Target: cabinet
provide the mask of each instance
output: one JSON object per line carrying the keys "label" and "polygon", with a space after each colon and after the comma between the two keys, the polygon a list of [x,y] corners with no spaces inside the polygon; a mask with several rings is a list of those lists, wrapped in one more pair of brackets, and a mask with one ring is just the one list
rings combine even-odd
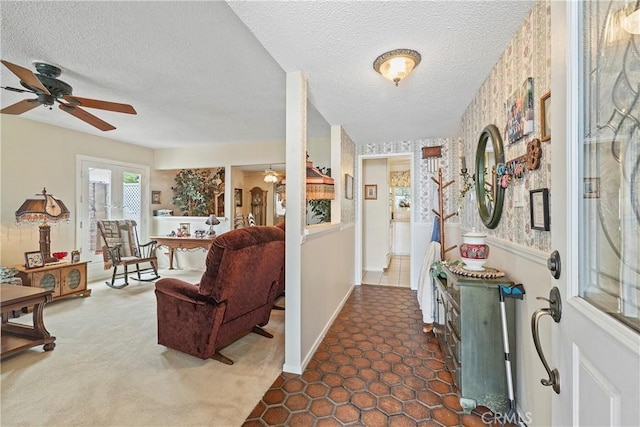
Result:
{"label": "cabinet", "polygon": [[19,272],[18,275],[22,280],[23,286],[38,287],[47,290],[53,290],[52,296],[54,300],[60,298],[76,295],[89,296],[92,290],[87,289],[87,261],[75,263],[59,263],[47,265],[39,268],[27,269],[23,266],[16,266]]}
{"label": "cabinet", "polygon": [[[502,332],[498,284],[513,284],[505,277],[494,279],[481,279],[459,276],[445,269],[446,277],[437,277],[434,281],[434,331],[444,354],[447,366],[460,393],[460,404],[467,414],[477,406],[485,406],[494,412],[505,413],[509,410],[509,403]],[[515,326],[514,299],[506,299],[507,325],[509,337],[512,372],[516,373]]]}

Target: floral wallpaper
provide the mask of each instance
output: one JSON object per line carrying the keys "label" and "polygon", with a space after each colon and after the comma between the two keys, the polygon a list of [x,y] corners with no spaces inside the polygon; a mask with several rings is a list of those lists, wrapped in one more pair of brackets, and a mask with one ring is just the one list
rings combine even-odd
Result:
{"label": "floral wallpaper", "polygon": [[[532,9],[466,110],[462,118],[462,151],[456,155],[466,157],[470,175],[474,173],[476,148],[480,134],[487,124],[495,124],[502,133],[506,162],[526,153],[527,143],[534,138],[540,138],[540,122],[539,99],[550,90],[550,1],[537,1]],[[474,187],[462,200],[460,215],[463,229],[477,228],[492,236],[547,252],[551,247],[550,231],[531,230],[529,203],[529,191],[542,188],[548,188],[552,191],[550,179],[550,146],[551,141],[542,142],[542,154],[539,170],[527,171],[521,179],[512,181],[505,191],[503,214],[497,228],[490,230],[485,228],[477,212]],[[533,78],[534,131],[510,145],[504,133],[507,122],[506,103],[510,97],[529,77]],[[516,207],[513,203],[517,192],[523,196],[523,207]]]}
{"label": "floral wallpaper", "polygon": [[[355,175],[355,144],[343,128],[341,128],[341,170],[343,174],[348,174],[354,177]],[[354,199],[349,199],[343,198],[341,206],[341,222],[346,224],[355,222],[355,188],[354,191]]]}
{"label": "floral wallpaper", "polygon": [[406,171],[394,171],[390,173],[390,187],[411,187],[410,171],[408,170]]}

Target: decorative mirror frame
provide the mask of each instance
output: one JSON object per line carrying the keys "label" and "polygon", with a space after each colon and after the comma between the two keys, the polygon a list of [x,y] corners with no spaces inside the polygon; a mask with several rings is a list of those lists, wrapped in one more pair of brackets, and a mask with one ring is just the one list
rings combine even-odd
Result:
{"label": "decorative mirror frame", "polygon": [[497,182],[493,187],[493,210],[486,204],[486,197],[485,176],[484,172],[485,166],[485,153],[488,139],[491,138],[493,144],[495,165],[504,164],[504,153],[503,142],[498,129],[495,125],[491,124],[483,129],[478,142],[475,161],[476,189],[477,202],[479,214],[483,223],[487,228],[492,229],[496,228],[501,218],[503,208],[504,194],[504,189]]}

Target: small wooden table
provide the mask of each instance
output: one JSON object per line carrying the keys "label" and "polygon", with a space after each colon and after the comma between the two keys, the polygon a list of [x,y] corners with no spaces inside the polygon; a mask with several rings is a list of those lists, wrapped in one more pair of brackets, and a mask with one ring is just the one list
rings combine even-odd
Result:
{"label": "small wooden table", "polygon": [[[43,318],[43,309],[45,304],[53,299],[53,290],[45,290],[40,288],[0,284],[0,303],[2,316],[0,358],[4,358],[35,346],[44,345],[44,351],[52,351],[55,346],[55,338],[45,329]],[[23,308],[33,307],[33,326],[20,324],[6,321],[5,313]]]}
{"label": "small wooden table", "polygon": [[157,241],[157,246],[166,246],[169,250],[169,270],[173,269],[174,250],[186,250],[200,248],[207,250],[209,250],[213,241],[216,236],[210,237],[197,238],[189,237],[182,237],[152,236],[151,239]]}

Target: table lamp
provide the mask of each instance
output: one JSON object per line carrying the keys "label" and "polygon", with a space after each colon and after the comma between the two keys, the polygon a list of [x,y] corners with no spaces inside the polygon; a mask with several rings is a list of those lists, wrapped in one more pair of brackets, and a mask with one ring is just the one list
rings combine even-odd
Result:
{"label": "table lamp", "polygon": [[50,227],[47,221],[55,223],[69,220],[70,214],[64,203],[46,192],[46,188],[44,188],[41,194],[35,194],[43,198],[33,199],[27,199],[15,213],[17,223],[24,223],[43,222],[39,227],[40,232],[40,236],[39,244],[45,263],[57,262],[57,259],[51,255],[50,242]]}
{"label": "table lamp", "polygon": [[212,214],[211,214],[207,220],[204,222],[211,227],[208,229],[207,235],[211,236],[215,236],[216,234],[214,229],[214,225],[216,225],[220,224],[220,222],[216,216]]}

